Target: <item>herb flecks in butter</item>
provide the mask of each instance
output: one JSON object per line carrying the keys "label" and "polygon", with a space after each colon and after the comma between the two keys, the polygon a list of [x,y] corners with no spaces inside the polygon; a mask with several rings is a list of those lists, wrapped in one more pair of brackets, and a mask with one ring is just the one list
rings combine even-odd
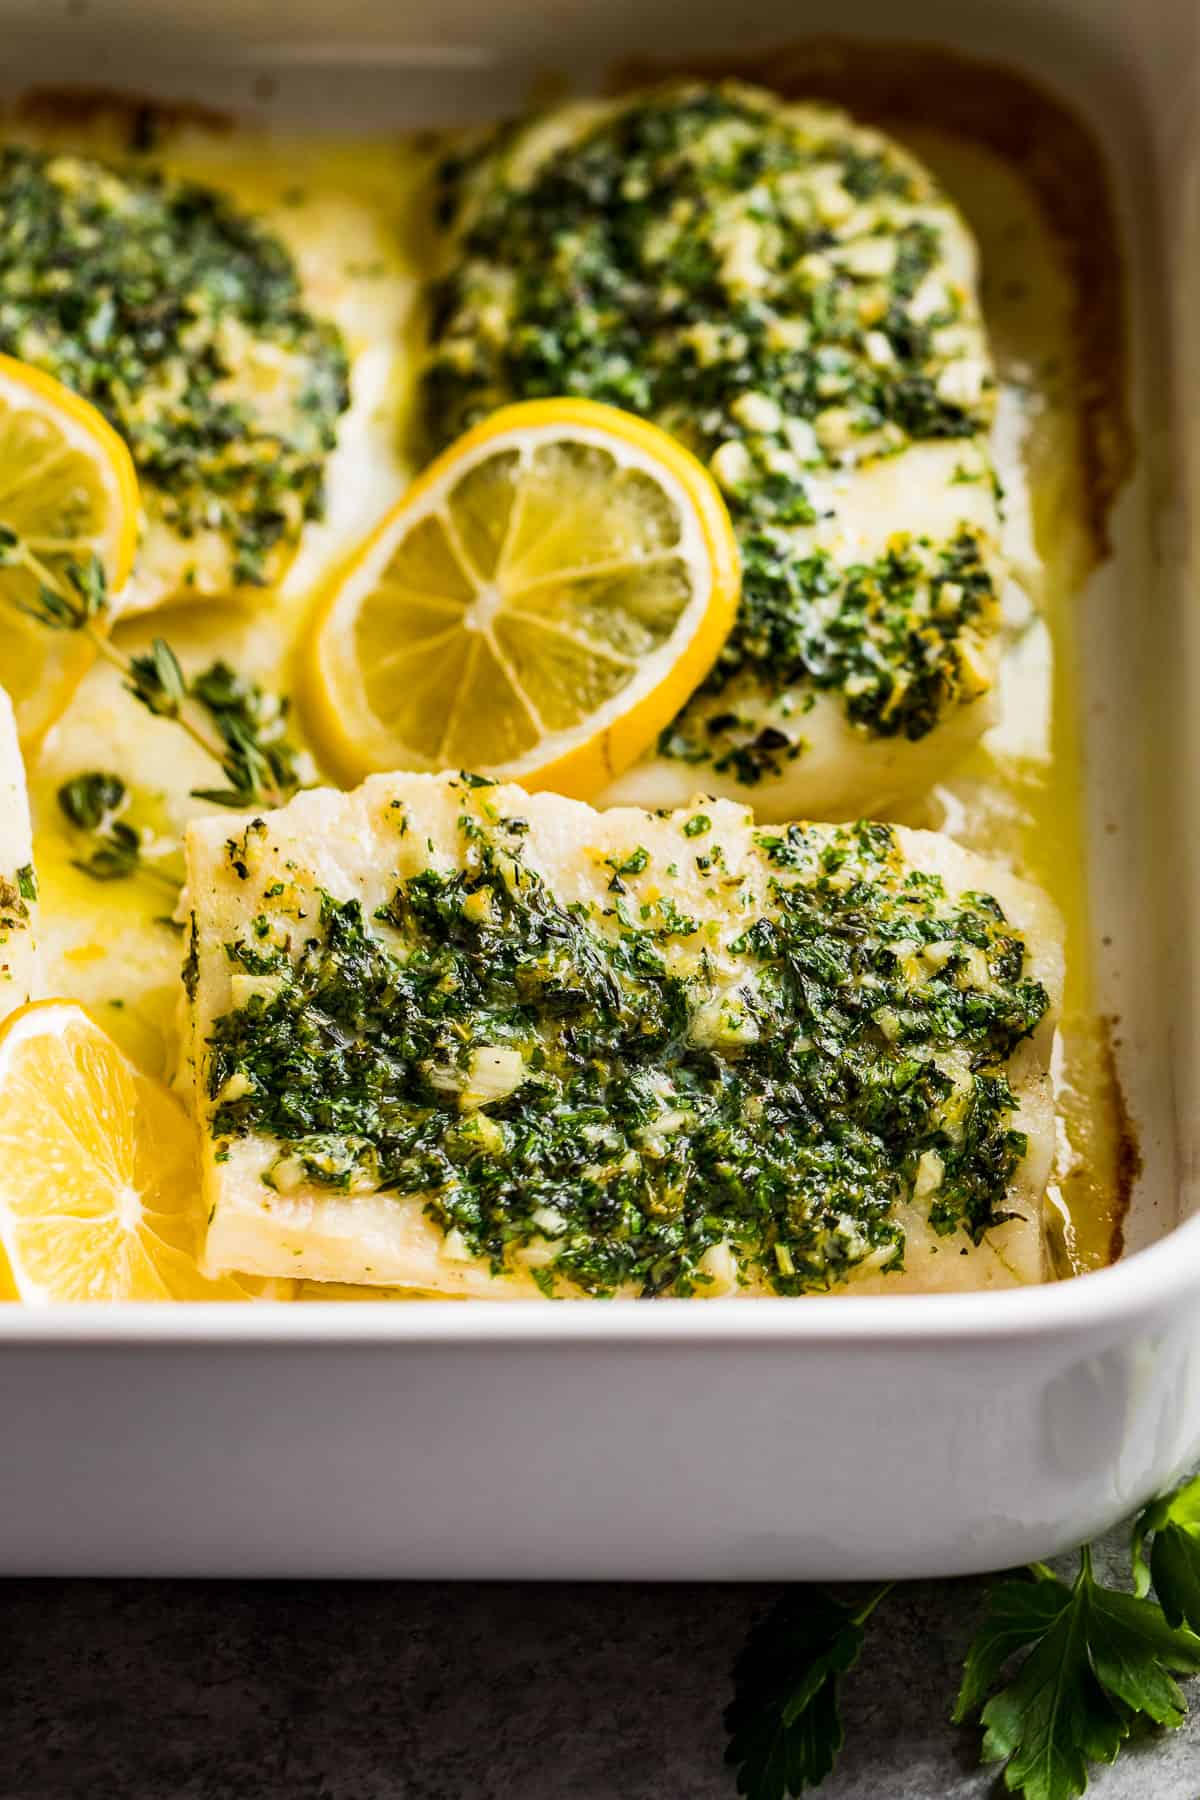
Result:
{"label": "herb flecks in butter", "polygon": [[813,528],[836,513],[838,473],[931,440],[963,439],[984,475],[993,386],[974,300],[955,277],[943,237],[954,216],[925,173],[893,145],[828,109],[787,107],[763,93],[731,85],[658,90],[555,133],[553,119],[501,130],[442,163],[442,213],[451,233],[450,267],[436,296],[426,406],[431,436],[439,444],[502,402],[541,395],[580,394],[653,417],[708,461],[726,496],[739,534],[743,568],[742,614],[700,701],[662,736],[661,752],[730,769],[751,783],[803,752],[805,739],[786,716],[750,723],[711,704],[738,677],[771,696],[799,688],[837,692],[853,725],[870,736],[925,736],[948,710],[986,688],[979,647],[997,629],[998,603],[983,544],[965,523],[932,545],[905,535],[867,565],[813,548]]}
{"label": "herb flecks in butter", "polygon": [[81,848],[87,852],[71,859],[71,865],[97,882],[109,882],[141,876],[161,882],[177,897],[181,883],[179,877],[145,856],[147,846],[145,833],[120,815],[130,799],[125,783],[116,775],[103,771],[87,771],[69,779],[56,790],[59,808],[65,818],[80,835]]}
{"label": "herb flecks in butter", "polygon": [[[217,1153],[248,1136],[263,1140],[261,1176],[269,1185],[417,1195],[439,1227],[499,1271],[522,1259],[548,1293],[562,1280],[593,1294],[702,1292],[731,1248],[742,1273],[788,1295],[831,1287],[858,1267],[899,1268],[906,1245],[898,1208],[914,1198],[940,1234],[962,1228],[975,1240],[1005,1217],[1005,1198],[1026,1147],[1005,1065],[1048,1010],[1047,992],[1028,976],[1025,944],[987,894],[948,895],[938,878],[911,870],[886,825],[759,832],[752,841],[758,886],[746,886],[710,832],[705,855],[743,925],[722,959],[709,957],[700,926],[652,896],[653,865],[627,874],[602,899],[565,905],[522,856],[522,839],[500,820],[462,814],[460,867],[427,869],[401,883],[371,918],[356,899],[282,891],[275,880],[250,899],[246,926],[223,949],[233,973],[233,1007],[214,1023],[203,1071]],[[227,853],[254,874],[250,836]],[[679,856],[689,853],[688,820],[679,814]]]}
{"label": "herb flecks in butter", "polygon": [[121,169],[78,157],[8,145],[0,154],[0,349],[47,371],[97,405],[129,444],[139,475],[168,524],[187,539],[216,529],[230,540],[235,580],[254,584],[268,578],[276,548],[294,542],[304,520],[321,512],[324,468],[348,397],[346,353],[336,328],[314,318],[304,306],[292,257],[280,241],[224,197],[198,184],[176,181],[142,168]]}

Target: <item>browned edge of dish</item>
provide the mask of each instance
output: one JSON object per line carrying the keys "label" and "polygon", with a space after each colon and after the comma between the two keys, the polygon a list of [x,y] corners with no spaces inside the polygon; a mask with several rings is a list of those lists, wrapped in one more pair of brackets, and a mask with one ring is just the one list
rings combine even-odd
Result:
{"label": "browned edge of dish", "polygon": [[1115,1142],[1116,1174],[1113,1219],[1108,1258],[1109,1264],[1118,1261],[1125,1249],[1125,1223],[1131,1203],[1133,1187],[1142,1174],[1144,1166],[1137,1128],[1128,1107],[1118,1068],[1118,1052],[1122,1044],[1118,1032],[1121,1020],[1114,1016],[1101,1019],[1103,1061]]}
{"label": "browned edge of dish", "polygon": [[215,133],[228,133],[236,123],[232,114],[198,102],[182,100],[162,101],[123,90],[104,87],[43,85],[32,88],[19,95],[7,109],[7,116],[16,123],[50,128],[74,125],[86,128],[109,123],[126,134],[130,153],[151,154],[158,146],[161,135],[166,131],[191,127]]}
{"label": "browned edge of dish", "polygon": [[1134,465],[1135,440],[1129,402],[1130,382],[1126,288],[1116,213],[1103,151],[1088,126],[1062,99],[1019,70],[937,46],[821,37],[763,51],[622,61],[614,67],[610,84],[619,90],[676,77],[736,78],[762,85],[789,98],[819,100],[843,106],[861,120],[881,127],[932,122],[1000,155],[1026,181],[1061,248],[1074,298],[1082,464],[1093,553],[1097,564],[1111,552],[1107,519]]}

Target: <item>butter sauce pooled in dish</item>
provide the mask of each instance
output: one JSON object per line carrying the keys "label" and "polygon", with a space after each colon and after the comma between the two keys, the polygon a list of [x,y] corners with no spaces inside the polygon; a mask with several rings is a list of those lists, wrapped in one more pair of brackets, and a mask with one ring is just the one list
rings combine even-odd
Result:
{"label": "butter sauce pooled in dish", "polygon": [[[1072,792],[1055,796],[1049,762],[1050,676],[1074,572],[1037,564],[1040,489],[1029,488],[1010,375],[1042,330],[997,298],[994,357],[970,228],[922,161],[842,111],[731,83],[689,81],[429,142],[338,145],[167,125],[153,150],[129,153],[120,108],[18,125],[0,173],[0,347],[80,393],[127,443],[140,480],[141,536],[131,578],[42,602],[62,644],[94,644],[26,750],[32,856],[20,757],[0,726],[0,903],[0,1016],[16,1007],[15,1046],[42,1029],[19,1009],[29,994],[80,1003],[144,1077],[186,1095],[200,1178],[170,1231],[190,1270],[173,1291],[225,1298],[791,1296],[1010,1287],[1104,1260],[1116,1215],[1109,1095],[1088,1061],[1087,933]],[[638,446],[637,530],[608,512],[604,476],[626,453],[576,454],[573,498],[502,606],[506,546],[531,541],[522,479],[493,482],[469,513],[408,481],[511,403],[535,400],[560,424],[591,402]],[[621,683],[655,655],[654,704],[609,767],[600,729]],[[662,496],[687,494],[724,523],[691,538],[686,587],[631,566],[678,557]],[[409,719],[433,742],[439,711],[472,737],[474,774],[395,753]],[[462,707],[485,645],[526,720],[486,755],[487,683]],[[1086,1105],[1094,1191],[1073,1210],[1073,1116],[1055,1110],[1062,1080]],[[1073,493],[1076,414],[1042,420],[1056,494]],[[534,777],[547,722],[571,734],[572,772]],[[700,620],[681,687],[670,631],[689,606]],[[737,617],[715,548],[732,528],[742,580]],[[17,1092],[0,1086],[0,1130],[23,1142]],[[988,165],[1026,229],[1039,230],[1032,202]],[[1048,1223],[1047,1192],[1069,1213],[1070,1258]],[[527,758],[538,794],[488,777]],[[496,622],[506,605],[522,626],[520,666]],[[125,1081],[152,1121],[170,1097]],[[333,621],[344,678],[321,672]],[[20,1279],[27,1301],[56,1297],[52,1285]],[[675,440],[665,461],[646,420]],[[1060,280],[1048,234],[1037,254]]]}

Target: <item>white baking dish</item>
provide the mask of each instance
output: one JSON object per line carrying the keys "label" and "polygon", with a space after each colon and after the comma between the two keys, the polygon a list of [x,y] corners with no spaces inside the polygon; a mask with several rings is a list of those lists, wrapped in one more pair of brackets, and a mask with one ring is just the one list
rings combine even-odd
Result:
{"label": "white baking dish", "polygon": [[[1114,948],[1097,961],[1101,1008],[1120,1017],[1121,1069],[1145,1160],[1119,1266],[1058,1286],[983,1295],[786,1301],[202,1308],[0,1312],[0,1570],[16,1573],[736,1578],[950,1574],[995,1567],[1052,1552],[1104,1527],[1184,1469],[1200,1446],[1200,1142],[1197,1131],[1197,733],[1191,699],[1200,687],[1200,87],[1195,0],[1044,0],[1028,6],[909,0],[903,34],[1004,60],[1052,85],[1087,117],[1112,161],[1131,275],[1139,469],[1113,520],[1114,555],[1082,600],[1095,934]],[[209,101],[259,117],[379,127],[494,111],[521,98],[533,70],[552,66],[597,79],[617,56],[696,48],[763,46],[807,33],[896,34],[895,9],[866,0],[811,0],[802,15],[776,0],[695,3],[510,0],[503,10],[455,0],[401,14],[368,1],[212,0],[165,21],[157,0],[93,3],[50,20],[39,0],[6,0],[6,85],[83,80]]]}

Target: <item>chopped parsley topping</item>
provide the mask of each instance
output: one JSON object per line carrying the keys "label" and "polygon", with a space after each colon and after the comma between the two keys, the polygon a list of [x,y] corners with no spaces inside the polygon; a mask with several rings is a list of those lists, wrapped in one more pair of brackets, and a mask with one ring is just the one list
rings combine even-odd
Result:
{"label": "chopped parsley topping", "polygon": [[303,521],[322,511],[324,464],[335,443],[337,419],[348,403],[348,362],[339,332],[306,310],[294,262],[284,245],[258,222],[211,189],[156,174],[12,145],[0,150],[0,349],[47,371],[97,405],[127,442],[143,483],[166,522],[185,538],[216,528],[230,540],[235,579],[253,584],[267,580],[275,548],[295,541]]}
{"label": "chopped parsley topping", "polygon": [[[548,1293],[563,1280],[589,1293],[692,1294],[713,1280],[713,1256],[733,1250],[742,1275],[787,1295],[831,1287],[857,1267],[900,1268],[906,1244],[898,1207],[915,1199],[939,1234],[981,1235],[1006,1217],[1005,1198],[1026,1149],[1006,1071],[1009,1058],[1047,1012],[1047,992],[1027,974],[1025,944],[987,894],[948,895],[939,879],[908,867],[889,826],[799,827],[754,836],[755,880],[724,875],[736,928],[723,954],[647,880],[641,904],[628,875],[601,899],[564,905],[521,853],[521,837],[463,815],[461,868],[428,868],[401,883],[373,915],[324,891],[279,899],[275,882],[248,900],[245,927],[223,947],[234,974],[234,1006],[213,1024],[203,1076],[218,1153],[247,1135],[265,1139],[261,1175],[270,1185],[420,1195],[430,1217],[498,1271],[523,1256]],[[255,867],[248,841],[231,840],[230,861]],[[712,846],[710,867],[725,868],[723,846]]]}
{"label": "chopped parsley topping", "polygon": [[992,390],[968,296],[946,279],[942,230],[952,216],[921,170],[900,152],[831,111],[786,108],[765,94],[731,85],[660,89],[613,110],[541,156],[524,159],[512,126],[445,159],[440,169],[443,218],[453,231],[457,258],[437,293],[425,400],[431,438],[440,443],[509,399],[576,393],[655,418],[709,462],[725,492],[741,543],[742,613],[700,700],[663,734],[660,750],[756,780],[803,752],[803,738],[785,717],[749,722],[713,701],[735,682],[775,697],[795,688],[836,691],[853,723],[871,735],[923,737],[948,707],[981,691],[973,640],[995,630],[997,603],[983,545],[965,525],[941,545],[900,537],[876,563],[844,565],[796,536],[830,514],[829,472],[930,439],[979,440],[988,428]]}

